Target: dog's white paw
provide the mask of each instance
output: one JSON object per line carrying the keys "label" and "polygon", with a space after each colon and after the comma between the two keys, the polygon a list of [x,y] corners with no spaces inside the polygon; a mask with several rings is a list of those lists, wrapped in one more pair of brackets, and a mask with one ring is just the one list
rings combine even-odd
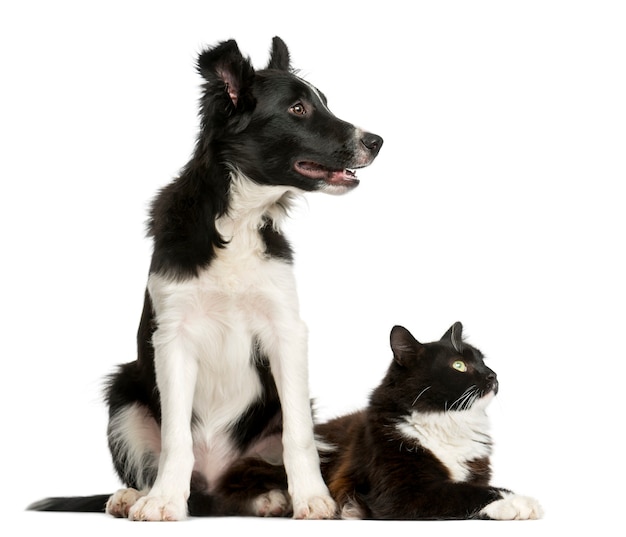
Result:
{"label": "dog's white paw", "polygon": [[334,501],[329,494],[308,497],[303,499],[293,500],[293,516],[297,519],[330,519],[335,518],[337,507]]}
{"label": "dog's white paw", "polygon": [[286,491],[275,489],[277,490],[272,490],[255,498],[252,503],[252,508],[254,516],[267,517],[277,517],[284,516],[291,510],[291,501]]}
{"label": "dog's white paw", "polygon": [[143,496],[147,493],[138,491],[132,488],[128,488],[126,489],[120,489],[109,498],[106,505],[106,513],[119,518],[127,518],[131,507]]}
{"label": "dog's white paw", "polygon": [[539,503],[535,499],[525,496],[513,494],[505,494],[502,499],[492,502],[482,509],[481,514],[495,520],[527,520],[538,519],[543,516],[543,511]]}
{"label": "dog's white paw", "polygon": [[187,504],[182,495],[179,499],[175,499],[158,496],[153,496],[147,495],[139,499],[130,509],[128,513],[129,520],[138,521],[174,521],[186,519],[187,514]]}

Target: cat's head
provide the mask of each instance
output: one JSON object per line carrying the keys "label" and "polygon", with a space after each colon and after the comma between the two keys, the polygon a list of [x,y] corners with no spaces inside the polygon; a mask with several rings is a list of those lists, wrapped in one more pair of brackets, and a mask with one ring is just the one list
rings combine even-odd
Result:
{"label": "cat's head", "polygon": [[447,331],[439,341],[424,344],[417,341],[406,328],[397,325],[391,330],[390,341],[394,359],[381,387],[402,411],[460,411],[467,410],[477,405],[485,406],[498,391],[497,374],[485,365],[482,352],[462,340],[462,324],[458,321]]}

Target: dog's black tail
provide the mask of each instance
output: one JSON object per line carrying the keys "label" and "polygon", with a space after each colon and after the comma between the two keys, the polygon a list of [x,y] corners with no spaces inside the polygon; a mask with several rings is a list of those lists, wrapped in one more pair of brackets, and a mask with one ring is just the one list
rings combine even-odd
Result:
{"label": "dog's black tail", "polygon": [[[229,501],[211,496],[204,493],[192,491],[188,501],[188,512],[190,516],[197,517],[226,516],[241,516],[250,515],[247,498],[241,500],[236,498]],[[67,497],[51,497],[33,503],[26,508],[31,511],[62,512],[105,513],[106,504],[111,494],[102,495]]]}
{"label": "dog's black tail", "polygon": [[[105,494],[101,495],[68,497],[51,497],[33,503],[26,508],[31,511],[101,513],[105,513],[106,503],[112,494]],[[217,504],[212,497],[202,493],[192,492],[188,503],[189,515],[202,517],[207,516],[226,516],[230,513],[225,510],[225,508]]]}
{"label": "dog's black tail", "polygon": [[106,504],[112,494],[99,495],[76,497],[54,497],[41,500],[34,503],[28,506],[26,510],[39,511],[79,512],[96,512],[104,513]]}

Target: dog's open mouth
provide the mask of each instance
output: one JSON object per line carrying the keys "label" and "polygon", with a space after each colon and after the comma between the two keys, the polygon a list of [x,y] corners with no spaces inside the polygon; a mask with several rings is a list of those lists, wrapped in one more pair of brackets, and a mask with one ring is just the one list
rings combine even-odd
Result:
{"label": "dog's open mouth", "polygon": [[328,184],[333,185],[354,187],[360,183],[354,170],[350,169],[332,169],[312,161],[297,161],[294,167],[297,172],[306,177],[311,179],[324,181]]}

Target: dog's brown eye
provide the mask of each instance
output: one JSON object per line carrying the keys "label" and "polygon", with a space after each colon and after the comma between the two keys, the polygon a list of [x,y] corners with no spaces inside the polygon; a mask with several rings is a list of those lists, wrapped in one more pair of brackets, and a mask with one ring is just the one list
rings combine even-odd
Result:
{"label": "dog's brown eye", "polygon": [[306,114],[306,110],[303,104],[301,103],[295,103],[290,109],[291,112],[296,115],[302,116]]}

